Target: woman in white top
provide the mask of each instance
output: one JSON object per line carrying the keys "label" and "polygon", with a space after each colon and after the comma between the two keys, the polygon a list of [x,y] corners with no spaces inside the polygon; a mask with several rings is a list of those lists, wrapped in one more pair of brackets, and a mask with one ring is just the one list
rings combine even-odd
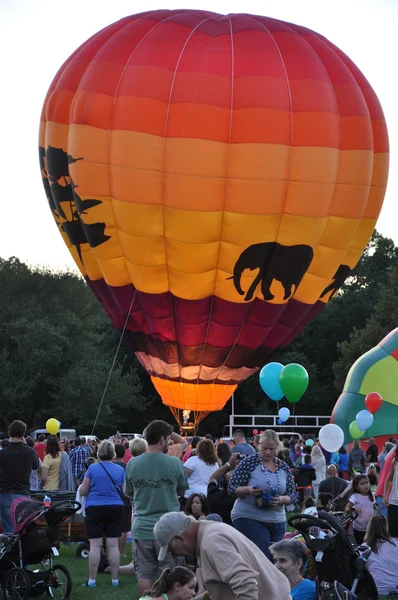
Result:
{"label": "woman in white top", "polygon": [[316,478],[312,485],[314,493],[315,498],[318,496],[319,486],[321,482],[326,478],[326,461],[324,455],[318,445],[314,445],[311,452],[311,464],[315,470]]}
{"label": "woman in white top", "polygon": [[390,535],[395,538],[398,538],[398,444],[395,451],[395,457],[391,464],[390,472],[386,480],[384,490],[384,497],[383,501],[386,506],[388,506],[388,527]]}
{"label": "woman in white top", "polygon": [[398,573],[397,569],[398,559],[398,540],[394,538],[390,537],[387,527],[387,523],[384,515],[374,515],[368,523],[365,540],[372,551],[368,559],[367,566],[369,571],[373,578],[377,588],[379,596],[387,596],[393,591],[397,593],[398,587]]}
{"label": "woman in white top", "polygon": [[189,458],[184,465],[184,469],[188,479],[189,488],[185,493],[185,498],[187,498],[194,493],[198,493],[207,496],[207,489],[210,477],[219,467],[216,451],[212,441],[207,439],[202,439],[196,447],[196,455]]}

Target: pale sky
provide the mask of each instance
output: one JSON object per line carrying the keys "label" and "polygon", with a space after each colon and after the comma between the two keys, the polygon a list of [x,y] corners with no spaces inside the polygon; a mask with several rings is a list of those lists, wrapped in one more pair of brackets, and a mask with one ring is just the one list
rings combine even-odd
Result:
{"label": "pale sky", "polygon": [[264,15],[306,26],[325,36],[344,51],[364,73],[378,95],[384,111],[389,132],[391,153],[389,182],[385,201],[377,226],[381,233],[393,238],[398,245],[398,83],[396,63],[398,55],[398,0],[272,0],[188,0],[184,2],[143,0],[139,3],[125,0],[0,0],[0,111],[1,127],[0,154],[1,176],[1,215],[0,258],[15,256],[31,264],[44,264],[55,268],[76,267],[54,223],[42,186],[37,152],[39,117],[46,92],[57,70],[73,51],[95,32],[129,14],[164,8],[191,8],[215,11],[223,14],[241,12]]}

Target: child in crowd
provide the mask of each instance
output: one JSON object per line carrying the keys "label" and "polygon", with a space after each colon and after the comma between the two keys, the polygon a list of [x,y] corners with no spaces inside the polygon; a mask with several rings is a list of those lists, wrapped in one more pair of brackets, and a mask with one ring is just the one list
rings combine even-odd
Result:
{"label": "child in crowd", "polygon": [[333,498],[332,494],[324,492],[320,492],[317,497],[316,502],[316,507],[318,511],[322,511],[329,512],[331,511],[331,503],[333,499]]}
{"label": "child in crowd", "polygon": [[296,482],[297,490],[299,494],[299,500],[301,508],[305,507],[305,502],[308,497],[311,496],[312,490],[312,482],[316,479],[316,475],[315,470],[311,464],[311,455],[305,454],[304,457],[304,463],[300,467],[297,474],[296,478]]}
{"label": "child in crowd", "polygon": [[310,497],[307,497],[304,503],[305,507],[304,514],[312,515],[313,516],[318,517],[318,512],[316,507],[314,498],[312,496],[308,496]]}
{"label": "child in crowd", "polygon": [[208,501],[204,495],[196,493],[192,493],[188,498],[184,509],[186,514],[192,516],[197,520],[202,520],[206,518],[210,511]]}
{"label": "child in crowd", "polygon": [[369,477],[363,474],[359,474],[354,477],[352,483],[352,493],[346,507],[346,512],[351,513],[355,512],[358,516],[353,523],[353,530],[355,539],[358,544],[363,544],[367,526],[373,515],[374,509],[374,497],[370,487]]}

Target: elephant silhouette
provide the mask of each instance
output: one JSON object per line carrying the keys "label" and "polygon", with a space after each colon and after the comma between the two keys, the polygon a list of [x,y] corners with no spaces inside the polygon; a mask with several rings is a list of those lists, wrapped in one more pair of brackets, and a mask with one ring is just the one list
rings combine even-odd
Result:
{"label": "elephant silhouette", "polygon": [[347,278],[351,271],[350,267],[347,265],[340,265],[334,275],[333,280],[323,291],[320,298],[323,298],[328,292],[332,291],[329,300],[331,300],[337,293],[340,288],[343,284],[346,278]]}
{"label": "elephant silhouette", "polygon": [[233,276],[227,279],[233,279],[235,288],[240,295],[244,295],[245,291],[241,287],[241,277],[244,270],[248,269],[252,271],[258,269],[258,273],[246,293],[245,301],[251,301],[257,287],[261,282],[261,290],[265,300],[272,300],[275,296],[270,292],[271,285],[274,279],[282,283],[284,290],[284,301],[293,295],[292,289],[294,285],[296,291],[313,258],[314,253],[312,247],[305,245],[284,246],[276,242],[266,242],[251,245],[241,253],[234,267]]}

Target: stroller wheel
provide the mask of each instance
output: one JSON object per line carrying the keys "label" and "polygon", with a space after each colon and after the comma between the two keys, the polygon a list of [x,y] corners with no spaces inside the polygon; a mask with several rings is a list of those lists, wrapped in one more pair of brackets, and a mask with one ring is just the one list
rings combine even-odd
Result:
{"label": "stroller wheel", "polygon": [[49,577],[48,590],[48,595],[52,598],[59,600],[65,600],[70,597],[71,592],[72,588],[72,581],[71,576],[68,570],[65,566],[61,565],[54,565],[51,571]]}
{"label": "stroller wheel", "polygon": [[86,559],[90,556],[89,555],[90,546],[88,542],[84,542],[79,544],[76,550],[76,555],[78,558],[82,558]]}
{"label": "stroller wheel", "polygon": [[14,568],[9,571],[5,577],[3,587],[4,593],[4,597],[11,600],[21,600],[26,599],[29,597],[31,589],[31,584],[29,575],[25,569],[19,568]]}

